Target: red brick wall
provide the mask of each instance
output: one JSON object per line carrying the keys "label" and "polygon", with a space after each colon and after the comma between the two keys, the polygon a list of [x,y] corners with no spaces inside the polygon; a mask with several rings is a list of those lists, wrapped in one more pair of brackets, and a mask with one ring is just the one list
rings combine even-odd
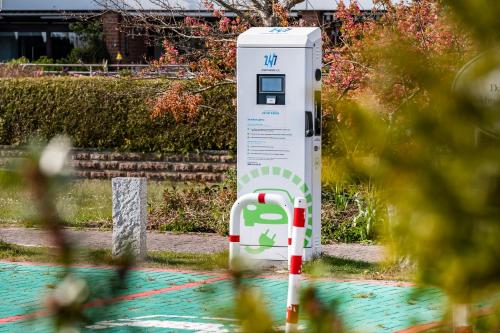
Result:
{"label": "red brick wall", "polygon": [[321,21],[320,21],[322,13],[321,12],[313,11],[302,11],[301,13],[302,19],[304,22],[306,26],[319,26],[321,25]]}
{"label": "red brick wall", "polygon": [[102,16],[102,20],[104,36],[104,40],[108,51],[113,62],[115,62],[116,57],[119,51],[123,54],[123,50],[121,50],[121,42],[122,34],[119,29],[120,17],[118,13],[106,13]]}
{"label": "red brick wall", "polygon": [[142,37],[128,36],[126,32],[120,30],[121,16],[117,13],[108,12],[104,14],[101,19],[103,24],[104,39],[106,46],[111,58],[111,63],[117,63],[116,57],[119,51],[124,59],[120,63],[136,63],[143,62],[147,51],[146,42],[145,38]]}

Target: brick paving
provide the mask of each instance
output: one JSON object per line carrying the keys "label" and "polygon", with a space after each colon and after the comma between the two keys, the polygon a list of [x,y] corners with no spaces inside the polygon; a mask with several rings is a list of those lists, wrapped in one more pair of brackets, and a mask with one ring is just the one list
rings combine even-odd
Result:
{"label": "brick paving", "polygon": [[[86,315],[91,319],[83,331],[119,332],[141,330],[151,332],[233,332],[235,327],[232,308],[233,304],[232,283],[227,277],[212,273],[184,273],[176,271],[147,269],[130,271],[127,281],[127,287],[111,298],[113,302],[106,305],[95,299],[110,291],[105,281],[115,274],[110,268],[73,268],[73,273],[88,280],[91,291],[91,301],[85,305]],[[441,318],[440,309],[445,299],[437,289],[418,290],[406,284],[372,281],[321,281],[306,281],[305,284],[313,284],[318,288],[321,299],[326,303],[337,302],[337,312],[342,318],[346,328],[356,332],[394,332],[415,324],[431,322]],[[50,318],[42,309],[44,295],[52,291],[61,271],[60,267],[30,264],[7,263],[0,263],[0,332],[52,332]],[[246,280],[246,283],[261,290],[266,308],[270,311],[276,326],[283,326],[287,291],[287,280],[282,278],[260,277]],[[303,318],[302,323],[306,323],[307,318]]]}
{"label": "brick paving", "polygon": [[[227,238],[214,234],[184,233],[185,234],[148,232],[147,241],[147,247],[149,251],[169,251],[183,253],[212,253],[221,251],[228,248]],[[370,262],[378,262],[383,260],[384,256],[383,247],[375,245],[347,244],[331,244],[323,246],[323,251],[329,255],[342,258]],[[28,246],[50,246],[50,242],[43,230],[13,227],[11,228],[0,228],[0,240],[10,243]],[[85,230],[66,229],[68,236],[76,246],[86,248],[111,248],[111,231]]]}

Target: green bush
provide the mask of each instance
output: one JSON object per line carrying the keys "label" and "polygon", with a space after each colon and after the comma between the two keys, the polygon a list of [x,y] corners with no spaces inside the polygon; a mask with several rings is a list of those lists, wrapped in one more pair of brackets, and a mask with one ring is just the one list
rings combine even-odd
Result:
{"label": "green bush", "polygon": [[333,185],[327,184],[322,187],[322,242],[327,243],[331,241],[346,242],[353,242],[370,241],[376,239],[386,217],[386,208],[378,198],[373,188],[366,185],[348,185],[342,186],[338,184]]}
{"label": "green bush", "polygon": [[24,56],[16,59],[11,59],[11,60],[7,62],[7,64],[16,65],[22,64],[26,64],[30,63],[30,60]]}
{"label": "green bush", "polygon": [[[236,198],[236,171],[231,169],[225,181],[219,184],[210,186],[186,186],[165,190],[163,196],[163,203],[159,206],[153,208],[149,218],[149,228],[163,231],[186,232],[212,232],[224,235],[228,235],[230,209]],[[371,241],[377,238],[376,230],[381,227],[385,209],[376,196],[373,190],[363,185],[342,186],[338,185],[323,185],[322,198],[322,243],[339,242],[358,242]]]}
{"label": "green bush", "polygon": [[226,180],[219,184],[208,186],[186,186],[165,190],[163,194],[163,204],[158,207],[153,208],[149,218],[149,228],[164,231],[189,232],[214,232],[223,235],[228,234],[230,209],[236,200],[236,170],[234,168],[228,172]]}
{"label": "green bush", "polygon": [[232,105],[234,86],[219,87],[203,92],[204,104],[209,107],[202,107],[194,119],[177,122],[168,114],[152,119],[151,114],[151,103],[170,83],[165,80],[144,80],[101,78],[64,78],[0,78],[0,145],[23,145],[35,136],[46,141],[58,134],[65,134],[70,136],[75,146],[81,148],[115,149],[129,151],[160,152],[173,152],[182,153],[203,150],[234,150],[236,141],[236,114]]}

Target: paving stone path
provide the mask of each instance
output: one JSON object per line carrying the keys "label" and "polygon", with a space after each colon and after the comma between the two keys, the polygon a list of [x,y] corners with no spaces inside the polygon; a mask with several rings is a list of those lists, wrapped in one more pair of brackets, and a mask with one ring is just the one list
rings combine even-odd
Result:
{"label": "paving stone path", "polygon": [[[168,251],[190,253],[214,253],[228,248],[227,238],[214,234],[184,233],[185,234],[148,232],[147,239],[147,247],[149,251]],[[384,256],[384,251],[382,246],[372,245],[350,244],[332,244],[323,246],[323,251],[329,255],[342,258],[370,262],[378,262],[383,260]],[[43,230],[12,227],[13,228],[0,228],[0,240],[10,243],[28,246],[50,246],[50,241]],[[66,229],[68,236],[76,246],[86,248],[111,248],[111,231],[86,230]]]}
{"label": "paving stone path", "polygon": [[[224,333],[237,331],[232,309],[234,295],[231,281],[227,276],[211,272],[198,273],[151,269],[140,269],[129,272],[125,288],[113,295],[109,295],[109,285],[105,283],[115,274],[112,269],[92,267],[72,268],[72,273],[86,280],[90,289],[90,300],[84,305],[86,317],[91,318],[83,332],[199,332]],[[437,289],[418,290],[409,284],[374,281],[321,281],[304,281],[308,285],[314,284],[318,288],[321,299],[326,303],[337,301],[337,311],[347,329],[353,332],[401,332],[409,326],[438,320],[441,316],[440,308],[445,299]],[[0,332],[54,332],[49,315],[42,307],[44,296],[53,291],[61,272],[61,267],[38,264],[0,262]],[[261,290],[266,308],[271,312],[276,327],[281,327],[285,321],[287,279],[278,277],[258,277],[244,281]],[[108,295],[105,303],[102,298],[104,293]],[[302,318],[301,323],[306,325],[306,319]]]}

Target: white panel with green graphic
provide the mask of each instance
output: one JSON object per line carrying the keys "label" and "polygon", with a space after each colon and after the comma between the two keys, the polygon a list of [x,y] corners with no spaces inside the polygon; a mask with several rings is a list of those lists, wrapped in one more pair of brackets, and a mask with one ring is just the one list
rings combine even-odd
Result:
{"label": "white panel with green graphic", "polygon": [[[241,240],[242,252],[250,255],[253,257],[284,257],[281,259],[286,259],[287,244],[288,240],[286,213],[282,208],[276,205],[265,205],[249,205],[243,210],[241,232]],[[247,174],[242,175],[238,180],[238,189],[243,193],[250,193],[246,190],[251,188],[253,193],[273,193],[280,194],[292,203],[296,196],[302,196],[306,198],[308,205],[308,217],[306,225],[306,232],[305,247],[311,247],[313,230],[312,213],[313,208],[312,203],[312,195],[307,184],[302,179],[299,175],[295,174],[289,169],[278,167],[270,167],[267,166],[253,169]]]}

